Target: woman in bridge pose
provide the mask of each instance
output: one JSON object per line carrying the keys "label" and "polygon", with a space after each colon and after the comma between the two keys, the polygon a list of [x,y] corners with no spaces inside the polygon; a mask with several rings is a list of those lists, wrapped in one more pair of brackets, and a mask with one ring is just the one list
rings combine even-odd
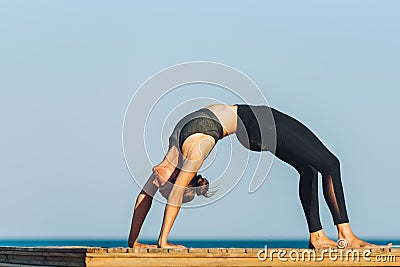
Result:
{"label": "woman in bridge pose", "polygon": [[[207,156],[219,140],[231,134],[235,134],[240,142],[247,148],[253,151],[270,151],[278,158],[294,167],[300,175],[299,188],[299,195],[309,229],[309,248],[323,248],[336,247],[337,243],[326,236],[321,226],[318,201],[318,172],[322,174],[322,181],[324,197],[332,216],[338,232],[338,239],[346,239],[349,248],[371,247],[375,246],[360,239],[352,232],[347,213],[341,179],[340,162],[309,129],[297,120],[271,107],[266,106],[234,105],[215,104],[207,106],[188,115],[178,122],[169,139],[169,149],[162,162],[153,168],[152,174],[139,194],[136,201],[128,243],[130,247],[150,247],[157,246],[163,248],[183,248],[183,246],[167,243],[169,233],[180,209],[182,203],[190,201],[197,195],[210,196],[208,189],[208,181],[197,173]],[[142,244],[138,242],[138,236],[144,220],[151,206],[153,197],[157,190],[168,200],[165,208],[162,226],[157,245]]]}

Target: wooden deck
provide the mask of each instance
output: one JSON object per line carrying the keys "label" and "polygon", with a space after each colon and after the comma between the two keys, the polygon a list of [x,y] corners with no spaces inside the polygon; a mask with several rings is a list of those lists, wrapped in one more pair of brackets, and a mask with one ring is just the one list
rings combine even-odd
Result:
{"label": "wooden deck", "polygon": [[84,247],[0,247],[0,266],[93,266],[106,266],[110,267],[117,266],[121,267],[126,266],[400,266],[400,248],[384,248],[364,250],[339,250],[329,252],[321,250],[295,249],[286,248],[278,249],[269,248],[266,255],[258,249],[236,248],[207,248],[168,249],[108,248]]}

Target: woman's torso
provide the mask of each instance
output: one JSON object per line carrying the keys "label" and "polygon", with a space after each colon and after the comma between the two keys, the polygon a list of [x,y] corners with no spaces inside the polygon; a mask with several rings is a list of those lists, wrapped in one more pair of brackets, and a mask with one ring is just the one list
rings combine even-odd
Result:
{"label": "woman's torso", "polygon": [[184,142],[193,134],[200,133],[214,137],[215,142],[231,134],[235,133],[240,143],[247,148],[254,151],[272,151],[275,146],[275,142],[276,136],[274,118],[270,107],[266,106],[236,105],[218,104],[212,104],[189,114],[180,120],[175,127],[169,139],[169,147],[175,146],[181,150]]}
{"label": "woman's torso", "polygon": [[175,146],[181,149],[183,144],[190,135],[197,133],[201,133],[212,136],[216,142],[226,136],[235,133],[237,125],[237,116],[236,114],[237,106],[221,104],[213,104],[193,112],[187,115],[178,122],[173,131],[169,139],[169,147]]}
{"label": "woman's torso", "polygon": [[237,106],[235,105],[219,104],[211,104],[204,107],[206,108],[213,112],[214,114],[218,119],[223,129],[223,137],[232,134],[236,132],[237,124]]}

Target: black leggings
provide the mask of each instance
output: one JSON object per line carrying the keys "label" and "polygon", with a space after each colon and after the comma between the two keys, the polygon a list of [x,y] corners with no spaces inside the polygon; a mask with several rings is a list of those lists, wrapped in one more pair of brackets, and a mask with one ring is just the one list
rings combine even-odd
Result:
{"label": "black leggings", "polygon": [[[347,214],[340,172],[340,163],[337,157],[329,151],[319,139],[305,126],[297,120],[273,108],[270,108],[275,122],[276,132],[276,143],[275,156],[294,167],[300,173],[299,192],[300,198],[306,218],[308,224],[309,232],[314,232],[322,229],[319,212],[318,195],[318,172],[322,173],[323,193],[333,218],[334,224],[337,224],[349,222]],[[258,118],[266,114],[266,107],[251,108]],[[245,114],[250,110],[239,106],[238,111],[238,117],[246,118]],[[260,125],[261,131],[269,129]],[[253,147],[253,150],[266,150]],[[270,132],[265,132],[263,136],[267,136]],[[246,120],[242,123],[246,124]]]}

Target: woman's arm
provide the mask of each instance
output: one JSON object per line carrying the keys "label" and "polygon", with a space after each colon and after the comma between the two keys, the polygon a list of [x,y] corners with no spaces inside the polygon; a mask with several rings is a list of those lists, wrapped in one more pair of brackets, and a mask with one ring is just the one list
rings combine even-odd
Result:
{"label": "woman's arm", "polygon": [[[152,201],[154,196],[157,191],[159,186],[158,182],[160,179],[165,180],[164,182],[169,179],[169,174],[172,174],[178,163],[179,152],[176,147],[171,147],[165,156],[162,162],[153,168],[152,174],[147,181],[137,198],[132,219],[130,232],[128,242],[129,247],[151,247],[151,245],[141,244],[138,242],[138,238],[141,228],[146,217],[151,207]],[[158,172],[162,173],[161,177]]]}
{"label": "woman's arm", "polygon": [[[181,171],[179,175],[175,184],[172,189],[168,199],[168,203],[166,204],[164,213],[163,222],[161,230],[158,241],[158,247],[164,248],[165,247],[183,247],[181,246],[173,245],[167,242],[168,236],[174,222],[179,212],[182,203],[182,199],[185,189],[196,173],[191,172]],[[182,182],[178,185],[178,179]]]}
{"label": "woman's arm", "polygon": [[182,147],[182,153],[185,159],[181,170],[171,191],[165,208],[162,227],[159,235],[158,244],[159,247],[182,247],[184,246],[175,245],[168,243],[167,238],[181,207],[183,194],[186,188],[201,166],[215,144],[215,140],[211,136],[199,133],[190,136],[186,139],[184,144]]}
{"label": "woman's arm", "polygon": [[139,194],[137,198],[132,219],[130,232],[128,242],[128,247],[149,247],[149,245],[141,244],[138,242],[138,238],[141,228],[149,210],[150,210],[154,194],[155,194],[158,188],[153,184],[154,178],[154,174],[152,174]]}

